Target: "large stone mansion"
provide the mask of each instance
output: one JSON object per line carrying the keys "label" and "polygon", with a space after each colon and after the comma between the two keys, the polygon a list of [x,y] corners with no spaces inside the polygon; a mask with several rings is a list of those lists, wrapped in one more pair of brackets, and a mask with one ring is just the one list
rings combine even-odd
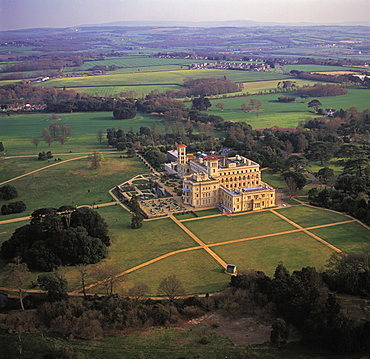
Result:
{"label": "large stone mansion", "polygon": [[166,170],[170,173],[176,173],[183,181],[183,193],[182,198],[184,203],[197,209],[213,207],[218,207],[225,212],[232,213],[251,210],[257,210],[270,207],[275,206],[275,189],[261,181],[261,176],[259,164],[239,155],[234,157],[220,156],[220,159],[214,155],[199,154],[196,156],[186,154],[186,145],[181,144],[177,146],[177,151],[171,151],[172,158],[174,161],[165,165]]}

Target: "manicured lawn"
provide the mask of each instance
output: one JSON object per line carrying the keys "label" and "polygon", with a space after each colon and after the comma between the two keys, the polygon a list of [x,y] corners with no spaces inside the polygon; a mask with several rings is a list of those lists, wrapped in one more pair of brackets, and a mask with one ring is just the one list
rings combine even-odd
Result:
{"label": "manicured lawn", "polygon": [[203,241],[208,244],[216,243],[262,235],[287,231],[291,230],[295,228],[275,215],[269,212],[260,212],[228,217],[229,216],[224,216],[188,221],[182,223]]}
{"label": "manicured lawn", "polygon": [[149,266],[144,267],[125,276],[124,288],[128,289],[137,282],[141,282],[146,284],[151,288],[150,295],[158,296],[158,287],[163,278],[173,274],[181,280],[187,294],[196,294],[216,292],[226,288],[230,280],[230,276],[224,273],[224,268],[202,249],[176,254],[154,263]]}
{"label": "manicured lawn", "polygon": [[223,245],[221,246],[212,246],[212,250],[216,253],[228,263],[236,265],[238,270],[259,270],[264,271],[267,275],[272,276],[277,265],[282,261],[287,268],[291,271],[300,269],[306,266],[313,266],[319,269],[323,267],[327,259],[331,256],[332,250],[304,233],[299,232],[289,234]]}
{"label": "manicured lawn", "polygon": [[217,208],[213,208],[215,209],[212,209],[196,211],[196,213],[198,217],[202,217],[214,215],[220,215],[221,213],[219,209]]}
{"label": "manicured lawn", "polygon": [[339,213],[311,207],[303,206],[297,207],[291,207],[277,210],[280,214],[284,216],[293,221],[304,228],[316,226],[323,225],[331,223],[340,222],[349,220],[349,218]]}
{"label": "manicured lawn", "polygon": [[347,253],[361,253],[365,250],[370,250],[370,231],[360,224],[355,222],[351,223],[343,224],[331,227],[315,229],[310,231],[336,247]]}

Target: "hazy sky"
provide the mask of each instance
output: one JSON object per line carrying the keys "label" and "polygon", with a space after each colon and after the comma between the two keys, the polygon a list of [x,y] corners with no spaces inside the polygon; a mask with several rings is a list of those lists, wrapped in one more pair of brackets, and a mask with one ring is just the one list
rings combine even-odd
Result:
{"label": "hazy sky", "polygon": [[370,17],[370,0],[0,0],[0,30],[19,29],[41,27],[67,27],[85,24],[95,24],[119,21],[155,20],[188,21],[250,20],[259,21],[288,22],[306,22],[329,23],[352,21],[368,21]]}

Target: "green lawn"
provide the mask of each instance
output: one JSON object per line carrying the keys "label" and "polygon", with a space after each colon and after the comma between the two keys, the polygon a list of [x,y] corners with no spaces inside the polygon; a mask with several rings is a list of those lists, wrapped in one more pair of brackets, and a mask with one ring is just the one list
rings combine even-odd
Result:
{"label": "green lawn", "polygon": [[203,241],[207,244],[211,244],[216,243],[262,235],[287,231],[294,229],[296,228],[284,221],[272,213],[268,212],[260,212],[228,217],[229,216],[224,216],[188,221],[182,223]]}
{"label": "green lawn", "polygon": [[347,253],[361,253],[365,250],[370,250],[370,231],[360,224],[355,222],[351,223],[343,224],[331,227],[315,229],[310,231],[336,247]]}
{"label": "green lawn", "polygon": [[319,269],[323,267],[327,259],[331,256],[332,250],[306,234],[301,232],[293,233],[237,243],[218,246],[213,246],[212,249],[215,252],[228,263],[236,265],[238,270],[259,270],[264,271],[267,275],[272,276],[276,267],[282,260],[289,271],[299,270],[303,267],[308,266],[313,266]]}
{"label": "green lawn", "polygon": [[150,295],[158,296],[158,286],[164,277],[174,274],[181,280],[187,294],[197,294],[218,292],[226,288],[230,280],[230,276],[224,273],[224,268],[202,249],[176,254],[154,263],[147,267],[142,268],[125,276],[125,280],[123,284],[123,289],[128,289],[133,286],[136,282],[141,282],[147,284],[150,288]]}
{"label": "green lawn", "polygon": [[349,218],[339,213],[325,210],[317,208],[302,206],[297,207],[291,207],[277,210],[277,212],[284,216],[293,221],[304,228],[316,226],[345,221],[349,220]]}

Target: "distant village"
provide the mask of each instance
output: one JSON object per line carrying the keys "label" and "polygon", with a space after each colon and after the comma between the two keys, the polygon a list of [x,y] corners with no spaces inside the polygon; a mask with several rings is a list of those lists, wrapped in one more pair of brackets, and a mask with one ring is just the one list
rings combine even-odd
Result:
{"label": "distant village", "polygon": [[233,70],[256,71],[265,71],[270,69],[270,65],[269,65],[265,63],[233,62],[205,62],[203,63],[196,63],[189,65],[189,69],[214,69]]}

